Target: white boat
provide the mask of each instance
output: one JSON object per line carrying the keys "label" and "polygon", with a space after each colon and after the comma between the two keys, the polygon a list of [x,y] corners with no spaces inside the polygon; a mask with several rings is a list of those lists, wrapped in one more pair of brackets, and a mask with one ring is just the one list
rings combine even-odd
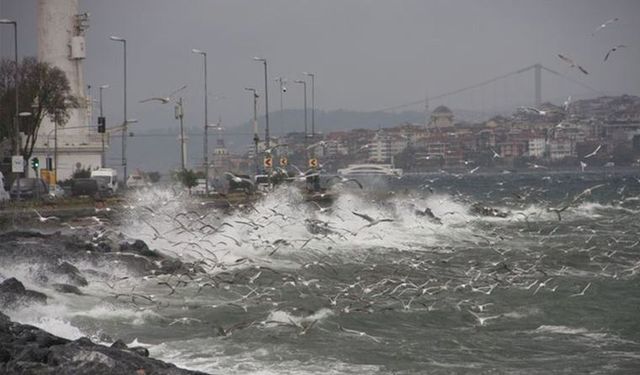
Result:
{"label": "white boat", "polygon": [[346,168],[338,169],[338,174],[342,176],[392,176],[397,177],[402,176],[403,170],[399,168],[394,168],[392,164],[351,164]]}

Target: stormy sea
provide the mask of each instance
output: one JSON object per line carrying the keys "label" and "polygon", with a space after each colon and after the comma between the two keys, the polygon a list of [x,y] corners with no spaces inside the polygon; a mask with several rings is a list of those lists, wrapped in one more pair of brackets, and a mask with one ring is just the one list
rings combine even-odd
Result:
{"label": "stormy sea", "polygon": [[2,312],[15,322],[32,325],[71,341],[83,337],[107,346],[119,339],[128,346],[147,348],[151,357],[188,369],[214,374],[419,374],[460,373],[548,374],[552,373],[637,374],[640,369],[640,173],[603,171],[587,173],[569,172],[413,175],[357,181],[332,180],[335,202],[307,202],[297,188],[282,186],[260,198],[220,209],[170,188],[132,192],[118,207],[102,208],[84,218],[49,220],[46,215],[29,222],[14,221],[0,236],[0,283],[14,277],[29,290],[46,294],[46,302],[36,300],[2,305]]}

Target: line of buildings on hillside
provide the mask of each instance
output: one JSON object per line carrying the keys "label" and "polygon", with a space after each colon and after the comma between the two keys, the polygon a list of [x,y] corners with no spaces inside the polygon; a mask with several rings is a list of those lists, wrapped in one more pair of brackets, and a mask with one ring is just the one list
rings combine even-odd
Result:
{"label": "line of buildings on hillside", "polygon": [[[604,97],[571,103],[564,108],[547,103],[538,108],[520,107],[511,117],[495,117],[483,123],[456,122],[452,111],[443,106],[435,108],[428,124],[401,124],[392,128],[367,129],[333,132],[305,138],[303,133],[291,133],[282,138],[271,140],[271,147],[276,144],[287,145],[274,149],[275,166],[281,155],[287,155],[289,161],[294,161],[306,167],[306,159],[313,157],[318,159],[326,171],[331,172],[352,163],[391,163],[408,171],[425,171],[434,169],[466,167],[470,164],[507,167],[550,166],[579,166],[579,161],[597,149],[596,154],[588,158],[589,165],[626,165],[637,164],[640,157],[640,98],[626,95],[614,97]],[[253,145],[247,153],[241,156],[232,156],[221,141],[214,151],[213,168],[222,171],[231,169],[251,173],[262,168],[264,144],[259,144],[259,156],[255,158]]]}

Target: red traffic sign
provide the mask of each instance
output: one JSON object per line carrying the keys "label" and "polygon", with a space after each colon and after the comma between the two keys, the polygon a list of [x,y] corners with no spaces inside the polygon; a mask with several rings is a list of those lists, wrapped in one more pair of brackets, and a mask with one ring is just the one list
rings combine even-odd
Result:
{"label": "red traffic sign", "polygon": [[283,166],[287,166],[288,164],[288,159],[285,157],[281,157],[280,160],[280,165]]}
{"label": "red traffic sign", "polygon": [[317,168],[318,166],[318,160],[315,158],[310,158],[308,164],[310,168]]}

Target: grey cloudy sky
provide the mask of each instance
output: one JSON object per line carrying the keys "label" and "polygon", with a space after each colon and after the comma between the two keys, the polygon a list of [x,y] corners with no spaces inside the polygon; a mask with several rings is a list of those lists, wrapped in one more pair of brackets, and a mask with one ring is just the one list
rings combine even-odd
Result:
{"label": "grey cloudy sky", "polygon": [[[270,109],[275,112],[279,106],[279,97],[274,78],[281,75],[291,80],[303,78],[301,71],[316,73],[316,105],[322,109],[375,110],[418,100],[479,82],[538,62],[603,92],[640,94],[640,1],[634,0],[405,0],[396,1],[368,0],[80,0],[81,10],[92,13],[87,39],[88,57],[85,68],[87,82],[96,86],[107,83],[112,87],[105,95],[107,113],[110,118],[122,119],[122,64],[121,45],[108,39],[109,35],[120,35],[128,40],[130,117],[138,118],[145,128],[166,128],[174,124],[172,108],[153,104],[138,104],[139,99],[165,94],[184,84],[190,85],[184,94],[187,105],[187,123],[194,126],[202,123],[202,59],[190,52],[193,47],[205,50],[209,55],[210,121],[216,121],[219,115],[229,127],[247,121],[251,115],[250,97],[243,87],[253,86],[263,90],[263,69],[251,56],[265,56],[269,61]],[[455,108],[473,107],[480,101],[502,101],[506,97],[522,96],[523,100],[532,97],[531,74],[464,96],[448,98],[445,104]],[[0,16],[14,18],[20,22],[20,49],[23,54],[36,55],[36,0],[0,0]],[[559,78],[546,75],[544,79],[544,98],[557,100],[566,95],[594,94]],[[302,104],[301,86],[290,84],[285,97],[285,108],[299,108]],[[0,34],[2,57],[12,57],[11,28],[1,27]],[[591,72],[587,77],[570,68],[557,57],[558,52],[570,56]],[[619,51],[605,64],[602,60],[608,49],[622,43],[630,47]],[[598,24],[617,16],[620,21],[592,36]],[[224,99],[214,101],[214,94],[224,95]]]}

